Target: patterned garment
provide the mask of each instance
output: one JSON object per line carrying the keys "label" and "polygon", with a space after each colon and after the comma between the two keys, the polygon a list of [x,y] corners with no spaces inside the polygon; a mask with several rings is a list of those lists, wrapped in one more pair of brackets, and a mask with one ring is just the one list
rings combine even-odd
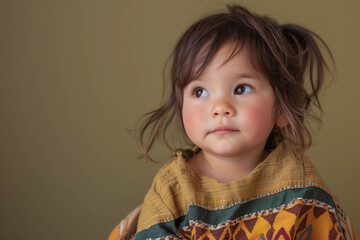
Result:
{"label": "patterned garment", "polygon": [[355,232],[349,220],[307,157],[299,157],[284,144],[280,144],[274,151],[248,175],[240,180],[227,183],[221,183],[200,174],[185,162],[200,149],[186,150],[179,149],[176,153],[178,157],[165,165],[158,173],[149,192],[146,196],[140,215],[135,240],[152,239],[258,239],[265,240],[272,239],[276,240],[297,239],[301,240],[344,239],[348,240],[357,239]]}

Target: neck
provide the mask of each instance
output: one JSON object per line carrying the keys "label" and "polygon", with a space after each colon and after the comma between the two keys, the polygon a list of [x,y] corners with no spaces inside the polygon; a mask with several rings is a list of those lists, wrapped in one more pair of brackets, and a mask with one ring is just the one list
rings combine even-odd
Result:
{"label": "neck", "polygon": [[269,152],[263,150],[261,151],[250,152],[239,157],[222,157],[214,155],[202,150],[192,158],[188,160],[188,163],[202,174],[206,176],[214,179],[221,183],[227,183],[233,181],[238,180],[244,177],[254,170],[259,163],[265,159]]}

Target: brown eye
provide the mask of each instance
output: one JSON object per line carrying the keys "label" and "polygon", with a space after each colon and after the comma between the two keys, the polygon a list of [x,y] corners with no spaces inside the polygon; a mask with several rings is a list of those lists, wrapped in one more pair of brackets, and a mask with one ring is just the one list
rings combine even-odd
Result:
{"label": "brown eye", "polygon": [[203,89],[198,89],[196,90],[195,91],[195,95],[196,97],[200,97],[202,95]]}
{"label": "brown eye", "polygon": [[241,85],[237,87],[236,86],[235,93],[236,95],[240,95],[244,93],[245,89],[246,88],[242,85]]}
{"label": "brown eye", "polygon": [[236,95],[240,95],[247,94],[253,92],[253,88],[248,85],[240,85],[236,87],[234,93]]}
{"label": "brown eye", "polygon": [[209,96],[209,94],[205,89],[201,88],[196,88],[194,91],[195,97],[200,98]]}

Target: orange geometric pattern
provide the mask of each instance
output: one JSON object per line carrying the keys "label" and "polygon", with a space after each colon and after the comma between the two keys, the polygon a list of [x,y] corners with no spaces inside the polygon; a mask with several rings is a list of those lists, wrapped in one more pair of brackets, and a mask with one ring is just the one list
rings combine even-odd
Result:
{"label": "orange geometric pattern", "polygon": [[190,226],[180,229],[179,234],[182,239],[243,239],[284,240],[297,239],[301,240],[316,239],[325,239],[323,236],[329,236],[326,239],[341,239],[334,210],[328,206],[313,200],[305,202],[302,198],[290,205],[282,209],[269,210],[264,213],[256,213],[246,219],[242,218],[224,222],[218,225],[211,225],[198,221],[190,222]]}

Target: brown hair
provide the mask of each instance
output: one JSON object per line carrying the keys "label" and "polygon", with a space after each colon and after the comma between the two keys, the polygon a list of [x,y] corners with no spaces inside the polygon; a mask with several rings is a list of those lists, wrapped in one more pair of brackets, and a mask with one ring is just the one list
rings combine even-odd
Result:
{"label": "brown hair", "polygon": [[[191,81],[199,77],[220,48],[228,41],[234,42],[234,49],[229,59],[236,55],[244,46],[249,51],[250,61],[253,66],[268,79],[275,93],[277,114],[289,123],[283,128],[275,127],[269,137],[266,148],[273,148],[281,141],[285,140],[300,152],[304,152],[311,144],[312,140],[311,134],[306,124],[306,120],[314,120],[321,124],[321,119],[309,111],[312,104],[322,111],[318,96],[319,92],[324,80],[324,68],[329,69],[320,50],[321,45],[325,48],[335,66],[333,57],[327,45],[318,35],[303,27],[292,24],[280,25],[270,18],[253,14],[241,6],[233,5],[227,7],[229,12],[208,16],[194,23],[182,36],[178,42],[172,54],[171,81],[171,95],[160,108],[145,115],[147,117],[141,126],[138,138],[143,155],[150,159],[149,152],[156,139],[160,137],[167,143],[166,133],[173,122],[181,121],[183,90]],[[309,80],[309,87],[305,86],[305,79]],[[145,138],[147,130],[151,130]]]}

